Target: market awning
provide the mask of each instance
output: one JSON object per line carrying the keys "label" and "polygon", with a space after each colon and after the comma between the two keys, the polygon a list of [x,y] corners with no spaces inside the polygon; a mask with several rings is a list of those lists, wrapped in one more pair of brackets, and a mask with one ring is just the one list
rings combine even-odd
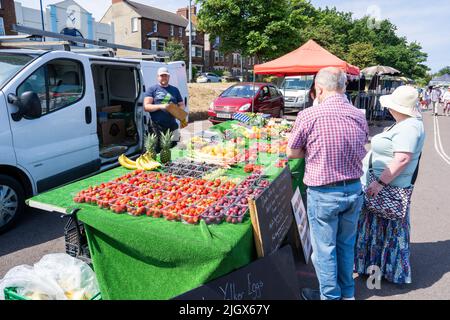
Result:
{"label": "market awning", "polygon": [[255,66],[255,74],[267,74],[279,76],[309,75],[317,73],[321,69],[327,67],[338,67],[345,71],[347,74],[356,75],[360,75],[360,69],[357,67],[350,64],[334,55],[312,40],[310,40],[299,48],[279,58],[269,62]]}

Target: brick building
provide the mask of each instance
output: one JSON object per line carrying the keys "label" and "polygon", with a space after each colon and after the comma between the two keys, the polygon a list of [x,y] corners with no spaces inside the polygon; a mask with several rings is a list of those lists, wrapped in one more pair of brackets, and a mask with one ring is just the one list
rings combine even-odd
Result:
{"label": "brick building", "polygon": [[[126,0],[112,0],[112,4],[100,21],[104,23],[114,23],[115,29],[115,41],[119,44],[151,50],[158,56],[163,57],[167,56],[166,48],[168,41],[173,40],[182,42],[186,51],[188,57],[189,39],[186,35],[186,29],[188,26],[188,7],[179,9],[177,13],[170,12],[146,5]],[[196,31],[196,35],[192,40],[192,60],[193,64],[201,73],[204,69],[204,35]],[[191,10],[193,26],[194,31],[197,11],[194,5]],[[129,53],[118,50],[118,55],[126,55]]]}
{"label": "brick building", "polygon": [[12,31],[11,30],[13,24],[16,24],[15,6],[13,0],[0,0],[0,35],[15,35],[16,33]]}

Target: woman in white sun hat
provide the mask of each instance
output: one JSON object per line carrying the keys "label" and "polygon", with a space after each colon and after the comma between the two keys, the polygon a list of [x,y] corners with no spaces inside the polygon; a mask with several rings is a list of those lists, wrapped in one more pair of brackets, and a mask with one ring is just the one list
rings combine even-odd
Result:
{"label": "woman in white sun hat", "polygon": [[[396,122],[390,129],[372,138],[372,151],[368,153],[364,161],[364,175],[362,179],[367,199],[373,199],[386,193],[380,191],[388,186],[403,188],[410,188],[413,182],[413,176],[417,169],[425,138],[425,133],[421,115],[418,109],[418,91],[411,86],[403,86],[396,89],[393,94],[380,97],[380,102],[383,107],[389,109]],[[387,219],[368,211],[368,203],[366,200],[360,216],[355,253],[355,272],[362,274],[370,274],[368,268],[372,266],[378,266],[383,277],[388,281],[399,284],[411,283],[410,248],[410,217],[409,206],[404,218],[393,220]],[[370,176],[375,178],[374,182],[368,184]],[[386,199],[380,198],[381,202],[387,203]],[[386,191],[393,188],[389,187]]]}

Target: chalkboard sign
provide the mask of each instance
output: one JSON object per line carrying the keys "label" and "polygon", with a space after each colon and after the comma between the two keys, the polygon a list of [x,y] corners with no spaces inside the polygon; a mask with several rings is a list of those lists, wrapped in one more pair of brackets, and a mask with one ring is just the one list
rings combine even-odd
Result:
{"label": "chalkboard sign", "polygon": [[299,300],[299,288],[291,246],[285,246],[270,256],[258,260],[240,269],[191,291],[174,298],[174,300]]}
{"label": "chalkboard sign", "polygon": [[301,242],[302,247],[305,261],[308,265],[312,250],[309,228],[307,213],[303,202],[299,188],[297,188],[293,198],[291,202],[293,207],[294,214],[297,225],[298,236]]}
{"label": "chalkboard sign", "polygon": [[291,172],[287,165],[282,172],[259,197],[255,201],[250,200],[249,205],[253,228],[256,248],[259,257],[267,256],[275,252],[281,245],[293,222],[293,215],[291,201],[293,194]]}

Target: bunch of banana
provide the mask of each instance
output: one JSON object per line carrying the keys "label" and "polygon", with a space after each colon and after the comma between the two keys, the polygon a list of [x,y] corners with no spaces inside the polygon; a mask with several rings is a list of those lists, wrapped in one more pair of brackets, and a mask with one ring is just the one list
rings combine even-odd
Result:
{"label": "bunch of banana", "polygon": [[125,156],[125,154],[123,154],[119,156],[118,160],[121,166],[125,167],[126,168],[131,170],[135,170],[137,169],[137,165],[135,161],[132,160]]}
{"label": "bunch of banana", "polygon": [[149,154],[145,153],[147,154],[142,155],[135,161],[132,160],[127,157],[123,154],[118,158],[119,163],[124,167],[131,170],[136,170],[136,169],[148,171],[154,170],[160,167],[161,165],[160,163],[151,159],[150,160]]}
{"label": "bunch of banana", "polygon": [[156,161],[151,159],[149,156],[149,154],[145,153],[145,154],[140,156],[136,161],[136,165],[138,169],[148,171],[154,170],[160,167],[161,165],[160,163]]}

